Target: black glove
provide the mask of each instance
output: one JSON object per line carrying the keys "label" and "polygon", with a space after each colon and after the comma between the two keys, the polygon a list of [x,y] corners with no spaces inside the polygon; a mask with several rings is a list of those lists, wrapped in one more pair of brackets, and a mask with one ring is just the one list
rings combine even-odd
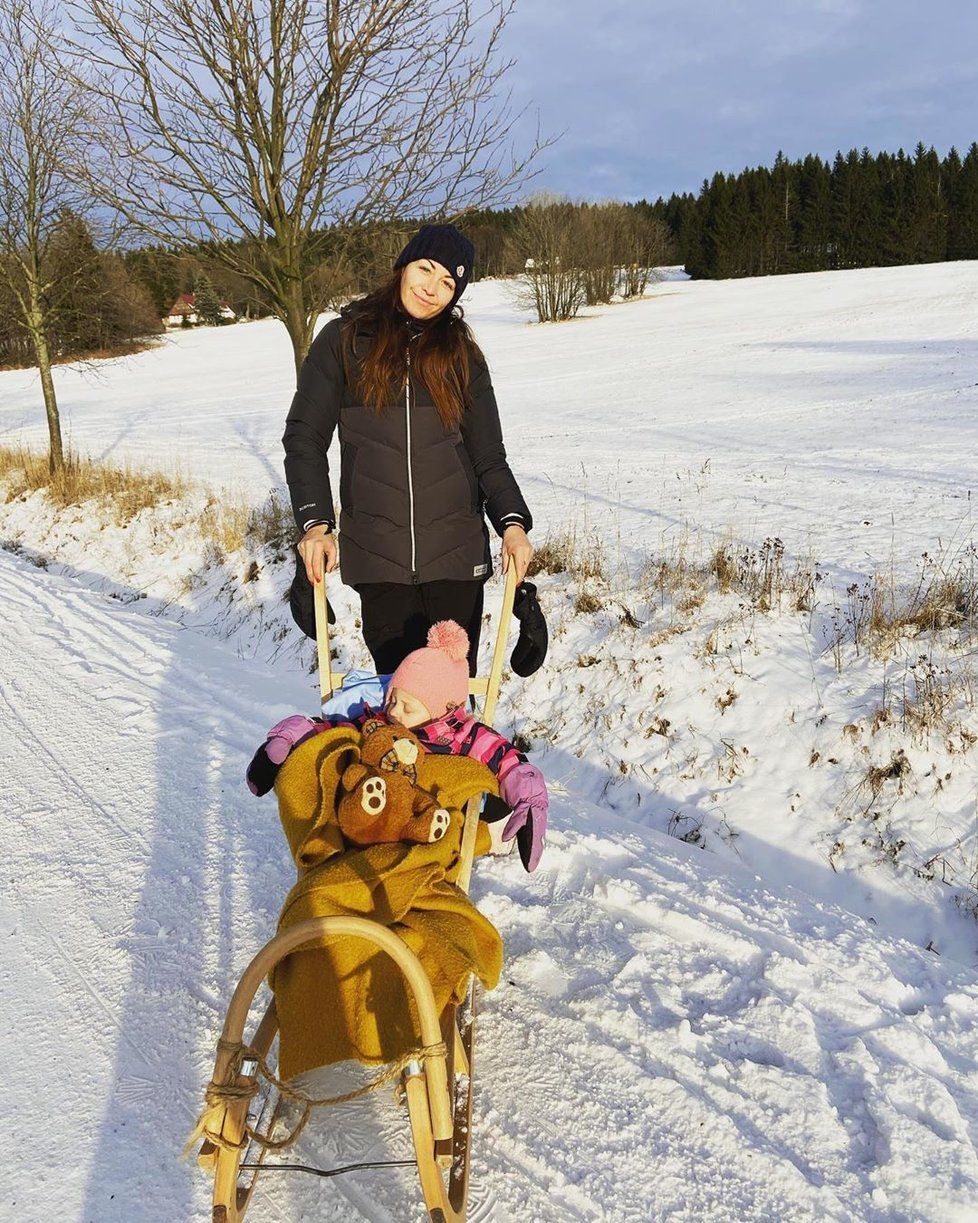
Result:
{"label": "black glove", "polygon": [[[314,600],[314,591],[306,573],[305,564],[295,547],[296,571],[290,588],[289,597],[290,611],[295,622],[305,635],[316,640]],[[326,604],[328,624],[333,625],[336,621],[335,614],[327,598]]]}
{"label": "black glove", "polygon": [[281,765],[272,762],[269,757],[267,751],[268,744],[266,740],[257,750],[246,771],[246,779],[248,787],[255,796],[265,796],[273,787]]}
{"label": "black glove", "polygon": [[537,597],[536,585],[524,580],[516,589],[512,613],[520,621],[520,631],[510,659],[511,668],[519,676],[528,677],[536,672],[545,660],[548,647],[548,628]]}

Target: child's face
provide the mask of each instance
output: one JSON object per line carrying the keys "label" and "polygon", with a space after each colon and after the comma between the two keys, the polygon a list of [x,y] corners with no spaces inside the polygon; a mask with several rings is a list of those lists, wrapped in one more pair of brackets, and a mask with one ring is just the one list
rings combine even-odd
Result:
{"label": "child's face", "polygon": [[421,725],[431,720],[431,713],[421,701],[400,689],[391,688],[388,693],[386,711],[389,721],[406,729],[410,729]]}

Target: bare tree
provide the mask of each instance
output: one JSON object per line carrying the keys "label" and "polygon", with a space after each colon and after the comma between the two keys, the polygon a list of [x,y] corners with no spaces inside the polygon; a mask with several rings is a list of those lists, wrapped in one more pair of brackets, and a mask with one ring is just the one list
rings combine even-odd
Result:
{"label": "bare tree", "polygon": [[585,300],[584,283],[580,261],[579,220],[580,210],[576,204],[548,194],[540,194],[526,205],[508,240],[510,257],[525,269],[516,294],[520,303],[535,310],[539,322],[565,320],[577,315]]}
{"label": "bare tree", "polygon": [[664,223],[634,206],[616,202],[596,204],[576,203],[542,192],[527,203],[507,240],[507,259],[524,268],[517,292],[519,303],[536,311],[539,322],[571,319],[583,306],[610,302],[615,296],[640,297],[669,252],[668,230]]}
{"label": "bare tree", "polygon": [[587,305],[609,303],[618,291],[618,269],[622,260],[625,217],[626,210],[624,205],[612,202],[599,204],[584,204],[579,207],[575,222],[575,234],[578,247],[585,301]]}
{"label": "bare tree", "polygon": [[664,261],[668,242],[668,230],[664,223],[633,206],[618,202],[582,206],[577,222],[578,239],[586,303],[590,305],[609,302],[617,295],[625,298],[642,296],[653,274],[653,269]]}
{"label": "bare tree", "polygon": [[419,216],[458,217],[468,209],[501,203],[524,177],[541,141],[521,157],[509,147],[516,116],[501,91],[510,63],[499,57],[499,39],[515,0],[75,0],[81,50],[102,70],[101,95],[115,108],[125,143],[113,173],[99,176],[102,198],[152,239],[180,245],[205,239],[214,243],[211,255],[259,287],[290,334],[298,368],[311,340],[315,318],[343,280],[363,228]]}
{"label": "bare tree", "polygon": [[625,210],[622,227],[622,244],[620,275],[620,291],[623,297],[641,297],[655,274],[655,268],[664,264],[669,254],[670,238],[668,227],[662,220],[646,215],[633,207]]}
{"label": "bare tree", "polygon": [[[53,0],[0,0],[0,273],[7,300],[13,304],[17,325],[26,330],[39,372],[49,431],[49,466],[52,473],[62,469],[64,457],[58,406],[51,366],[49,335],[58,312],[59,279],[66,274],[57,259],[48,259],[61,217],[68,211],[83,216],[91,206],[91,198],[81,185],[82,171],[93,144],[104,136],[95,123],[92,101],[81,81],[64,73],[60,63],[59,12]],[[77,275],[77,264],[69,274]]]}

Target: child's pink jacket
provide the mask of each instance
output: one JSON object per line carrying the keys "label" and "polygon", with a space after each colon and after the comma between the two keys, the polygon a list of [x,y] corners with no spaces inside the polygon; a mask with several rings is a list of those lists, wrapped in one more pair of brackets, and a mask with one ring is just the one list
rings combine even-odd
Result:
{"label": "child's pink jacket", "polygon": [[[516,764],[526,763],[526,756],[495,730],[471,717],[461,705],[455,710],[412,730],[430,754],[466,755],[484,763],[501,782]],[[350,719],[327,719],[316,728],[325,730],[338,725],[352,725],[359,728],[369,719],[379,717],[385,720],[382,713],[369,711]]]}

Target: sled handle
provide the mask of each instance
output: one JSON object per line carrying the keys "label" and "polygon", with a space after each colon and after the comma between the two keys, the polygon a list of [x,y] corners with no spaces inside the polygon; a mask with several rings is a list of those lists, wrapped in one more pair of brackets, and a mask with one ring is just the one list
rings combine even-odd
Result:
{"label": "sled handle", "polygon": [[[516,587],[515,566],[511,564],[506,574],[503,598],[489,677],[477,676],[471,678],[469,686],[470,694],[484,696],[482,720],[491,725],[498,697]],[[314,604],[318,668],[320,680],[321,704],[325,704],[342,686],[346,673],[332,670],[325,583],[324,577],[314,584]]]}
{"label": "sled handle", "polygon": [[[486,692],[481,720],[491,726],[498,697],[516,588],[516,569],[511,560],[506,575],[504,591],[491,668],[486,685]],[[460,865],[456,883],[466,895],[469,890],[473,866],[481,803],[480,797],[476,796],[467,803],[460,850]]]}
{"label": "sled handle", "polygon": [[342,685],[344,678],[344,672],[333,672],[330,649],[328,617],[326,600],[325,575],[314,583],[314,605],[318,667],[320,682],[321,703],[325,703]]}
{"label": "sled handle", "polygon": [[505,584],[491,667],[487,683],[482,719],[488,725],[492,725],[496,705],[498,698],[516,590],[516,570],[515,565],[511,560],[505,576]]}
{"label": "sled handle", "polygon": [[[364,918],[344,915],[306,919],[273,938],[256,954],[240,979],[229,1004],[215,1065],[214,1082],[225,1081],[235,1046],[242,1043],[250,1007],[262,982],[280,961],[299,947],[314,940],[337,937],[358,937],[372,943],[391,957],[403,974],[414,998],[420,1023],[422,1045],[439,1046],[443,1038],[432,986],[417,956],[395,932],[377,922]],[[423,1061],[435,1140],[450,1140],[454,1134],[448,1089],[446,1054],[430,1053]]]}

